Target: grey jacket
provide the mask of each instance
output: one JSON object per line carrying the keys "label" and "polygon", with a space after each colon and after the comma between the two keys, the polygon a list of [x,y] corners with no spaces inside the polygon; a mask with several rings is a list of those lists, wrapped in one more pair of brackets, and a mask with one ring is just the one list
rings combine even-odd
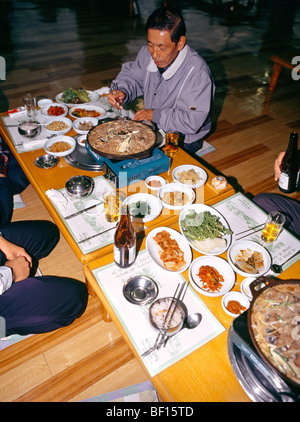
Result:
{"label": "grey jacket", "polygon": [[164,73],[160,74],[146,46],[141,48],[134,62],[125,63],[114,82],[117,83],[118,89],[124,91],[126,95],[124,102],[129,102],[140,96],[144,96],[144,109],[153,109],[153,121],[158,127],[166,132],[177,131],[185,135],[185,143],[191,143],[201,139],[210,131],[211,123],[209,115],[213,99],[215,88],[209,68],[205,61],[198,54],[195,50],[186,45],[179,53],[176,59]]}

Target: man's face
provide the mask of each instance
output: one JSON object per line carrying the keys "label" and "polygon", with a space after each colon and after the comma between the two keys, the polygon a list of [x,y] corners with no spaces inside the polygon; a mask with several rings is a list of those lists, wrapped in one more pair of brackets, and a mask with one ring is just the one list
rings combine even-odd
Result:
{"label": "man's face", "polygon": [[180,50],[184,47],[185,43],[185,38],[186,37],[182,36],[177,44],[177,46],[171,39],[169,31],[161,31],[157,29],[148,29],[148,48],[151,55],[155,63],[158,67],[163,68],[167,67],[177,56]]}

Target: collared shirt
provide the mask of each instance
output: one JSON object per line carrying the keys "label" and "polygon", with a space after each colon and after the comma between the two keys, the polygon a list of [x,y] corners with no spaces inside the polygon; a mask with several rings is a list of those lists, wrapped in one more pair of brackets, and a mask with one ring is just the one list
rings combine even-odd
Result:
{"label": "collared shirt", "polygon": [[116,79],[119,89],[125,93],[125,102],[129,102],[140,96],[144,96],[144,108],[153,110],[153,122],[157,124],[158,128],[168,132],[176,131],[185,135],[185,143],[191,143],[201,139],[209,133],[211,125],[210,112],[215,89],[212,77],[208,66],[195,50],[186,45],[179,53],[176,58],[164,72],[160,73],[148,50],[147,46],[141,48],[134,62],[125,63]]}

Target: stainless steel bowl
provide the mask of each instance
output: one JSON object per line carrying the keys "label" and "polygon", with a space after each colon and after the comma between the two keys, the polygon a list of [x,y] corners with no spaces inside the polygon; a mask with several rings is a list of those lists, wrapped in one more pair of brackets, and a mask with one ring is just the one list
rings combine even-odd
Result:
{"label": "stainless steel bowl", "polygon": [[[149,315],[151,324],[159,331],[166,322],[167,325],[171,318],[171,322],[168,329],[166,334],[169,335],[176,333],[182,328],[185,319],[187,315],[187,311],[185,306],[183,302],[179,300],[176,306],[175,312],[173,312],[176,301],[175,300],[172,304],[173,299],[172,297],[163,297],[165,298],[160,298],[151,304],[149,311]],[[168,311],[171,303],[172,305],[169,314]],[[165,323],[165,319],[168,313],[168,317]]]}
{"label": "stainless steel bowl", "polygon": [[92,193],[94,186],[94,181],[91,177],[82,175],[78,175],[71,178],[66,182],[66,189],[68,194],[73,197],[80,198],[84,198],[88,196]]}
{"label": "stainless steel bowl", "polygon": [[39,135],[41,131],[41,126],[37,123],[39,122],[31,121],[23,121],[25,122],[21,122],[18,126],[18,130],[21,135],[28,138],[33,138]]}
{"label": "stainless steel bowl", "polygon": [[158,288],[156,283],[149,277],[142,275],[138,275],[140,276],[135,276],[131,278],[124,284],[123,289],[123,293],[125,298],[131,303],[139,305],[144,305],[152,302],[156,297],[158,293]]}

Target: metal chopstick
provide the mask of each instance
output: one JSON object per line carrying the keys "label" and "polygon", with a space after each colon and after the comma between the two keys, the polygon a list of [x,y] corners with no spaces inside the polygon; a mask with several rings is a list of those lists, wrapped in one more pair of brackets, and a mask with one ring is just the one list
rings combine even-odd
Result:
{"label": "metal chopstick", "polygon": [[151,353],[155,350],[158,349],[158,346],[161,340],[161,338],[165,324],[173,302],[178,290],[179,286],[179,283],[176,289],[165,317],[164,320],[164,321],[160,329],[155,342],[153,346],[142,354],[141,357],[145,357]]}
{"label": "metal chopstick", "polygon": [[252,232],[250,232],[240,237],[236,238],[236,240],[239,240],[243,238],[251,235],[262,230],[263,225],[264,226],[263,224],[260,228]]}
{"label": "metal chopstick", "polygon": [[[176,296],[180,285],[178,285],[176,289],[165,317],[162,326],[159,331],[159,333],[154,344],[154,346],[149,349],[141,355],[141,357],[145,357],[151,353],[153,352],[151,351],[158,350],[165,342],[166,334],[169,328],[178,303],[181,297],[183,298],[185,295],[186,291],[182,295],[185,284],[184,282],[181,287],[177,297]],[[169,313],[172,312],[171,317],[168,321],[168,316],[171,314]],[[171,309],[174,303],[175,303],[174,309],[171,311]],[[186,285],[186,289],[187,291],[188,284]]]}
{"label": "metal chopstick", "polygon": [[118,226],[116,225],[99,233],[93,235],[89,237],[84,239],[77,242],[77,244],[83,243],[98,236],[100,236],[100,235],[109,231],[116,228]]}
{"label": "metal chopstick", "polygon": [[97,206],[102,204],[103,202],[103,201],[96,204],[92,205],[88,207],[78,211],[79,212],[76,212],[65,217],[63,218],[66,220],[73,217],[77,216],[84,212],[92,209],[97,207]]}
{"label": "metal chopstick", "polygon": [[258,228],[263,226],[265,223],[260,223],[262,224],[259,224],[256,226],[249,228],[246,230],[236,233],[235,236],[238,236],[239,235],[247,232]]}
{"label": "metal chopstick", "polygon": [[[176,294],[178,290],[179,286],[180,285],[178,285],[175,292],[167,312],[162,326],[160,330],[160,332],[156,340],[154,347],[157,349],[159,349],[163,343],[165,339],[166,334],[169,328],[179,299],[184,285],[183,284],[181,288],[178,295],[178,298],[176,298]],[[176,303],[172,312],[171,310],[172,306],[176,301]],[[171,316],[168,320],[168,318],[171,312]],[[158,338],[161,337],[160,339]]]}

